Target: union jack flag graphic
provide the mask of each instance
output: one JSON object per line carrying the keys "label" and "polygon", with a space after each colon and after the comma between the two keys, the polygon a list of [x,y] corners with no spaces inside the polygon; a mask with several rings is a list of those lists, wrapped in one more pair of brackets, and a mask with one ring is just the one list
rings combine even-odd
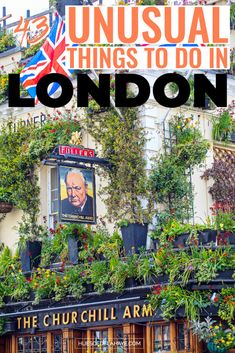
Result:
{"label": "union jack flag graphic", "polygon": [[[71,75],[65,64],[65,24],[61,17],[57,13],[55,20],[51,30],[46,40],[40,49],[31,60],[27,63],[25,67],[22,71],[20,77],[21,82],[24,88],[27,90],[31,97],[35,98],[36,104],[38,101],[36,94],[36,87],[39,80],[45,75],[51,73],[57,73],[62,74],[68,77]],[[56,92],[59,87],[58,83],[53,83],[50,89],[49,94],[50,96]]]}

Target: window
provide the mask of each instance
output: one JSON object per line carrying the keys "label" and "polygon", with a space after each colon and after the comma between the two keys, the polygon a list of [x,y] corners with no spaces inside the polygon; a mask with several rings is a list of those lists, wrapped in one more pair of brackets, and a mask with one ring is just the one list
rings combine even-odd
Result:
{"label": "window", "polygon": [[96,330],[98,331],[94,331],[94,352],[98,352],[97,353],[101,352],[108,353],[108,330]]}
{"label": "window", "polygon": [[190,332],[185,325],[185,323],[177,323],[177,350],[179,351],[186,350],[190,350]]}
{"label": "window", "polygon": [[56,167],[52,167],[54,168],[49,168],[49,184],[48,182],[49,188],[49,228],[50,228],[54,229],[55,223],[55,221],[58,221],[58,171]]}
{"label": "window", "polygon": [[47,343],[46,336],[44,335],[40,336],[30,336],[18,337],[17,345],[18,353],[47,353]]}
{"label": "window", "polygon": [[53,344],[54,348],[53,353],[62,353],[62,338],[61,334],[54,334],[53,339]]}
{"label": "window", "polygon": [[127,344],[128,337],[124,339],[123,329],[121,328],[115,328],[114,331],[114,352],[117,353],[124,353],[126,351],[126,347],[125,349],[124,344]]}
{"label": "window", "polygon": [[162,351],[162,350],[166,351],[170,351],[171,350],[170,339],[170,325],[158,325],[154,326],[154,352]]}

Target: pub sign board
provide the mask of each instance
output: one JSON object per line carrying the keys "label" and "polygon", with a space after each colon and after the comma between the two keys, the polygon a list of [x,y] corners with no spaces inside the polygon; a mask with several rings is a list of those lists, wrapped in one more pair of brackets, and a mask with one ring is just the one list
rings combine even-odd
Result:
{"label": "pub sign board", "polygon": [[104,305],[97,307],[86,307],[61,311],[51,311],[48,307],[48,311],[29,315],[18,316],[16,317],[17,325],[17,332],[26,332],[32,329],[37,329],[41,331],[54,330],[68,328],[78,329],[79,328],[85,328],[94,326],[113,325],[138,322],[150,322],[153,318],[153,311],[149,303],[142,302],[135,302],[130,305],[124,304],[117,304],[104,306]]}
{"label": "pub sign board", "polygon": [[58,147],[58,154],[62,156],[64,155],[68,155],[92,158],[96,157],[95,156],[95,151],[94,149],[82,148],[76,146],[60,145]]}
{"label": "pub sign board", "polygon": [[60,222],[66,222],[81,223],[96,224],[96,201],[95,178],[95,172],[93,168],[63,166],[59,165],[59,204]]}

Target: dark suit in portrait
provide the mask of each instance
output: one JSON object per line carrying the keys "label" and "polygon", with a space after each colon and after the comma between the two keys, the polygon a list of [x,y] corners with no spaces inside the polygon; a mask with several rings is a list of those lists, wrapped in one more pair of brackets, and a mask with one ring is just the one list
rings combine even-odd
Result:
{"label": "dark suit in portrait", "polygon": [[67,198],[63,200],[62,201],[62,214],[73,215],[89,216],[93,216],[93,211],[94,213],[93,206],[93,198],[87,194],[86,201],[83,207],[76,207],[71,204]]}

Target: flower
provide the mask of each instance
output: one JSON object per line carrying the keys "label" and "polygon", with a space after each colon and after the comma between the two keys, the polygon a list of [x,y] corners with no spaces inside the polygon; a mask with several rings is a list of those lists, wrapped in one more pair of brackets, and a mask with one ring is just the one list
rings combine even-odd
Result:
{"label": "flower", "polygon": [[159,283],[158,285],[154,285],[153,288],[153,294],[158,295],[160,295],[162,291],[162,287]]}
{"label": "flower", "polygon": [[220,227],[223,231],[224,225],[223,223],[220,223]]}
{"label": "flower", "polygon": [[49,129],[50,133],[55,133],[57,131],[55,129],[51,129],[50,131]]}

